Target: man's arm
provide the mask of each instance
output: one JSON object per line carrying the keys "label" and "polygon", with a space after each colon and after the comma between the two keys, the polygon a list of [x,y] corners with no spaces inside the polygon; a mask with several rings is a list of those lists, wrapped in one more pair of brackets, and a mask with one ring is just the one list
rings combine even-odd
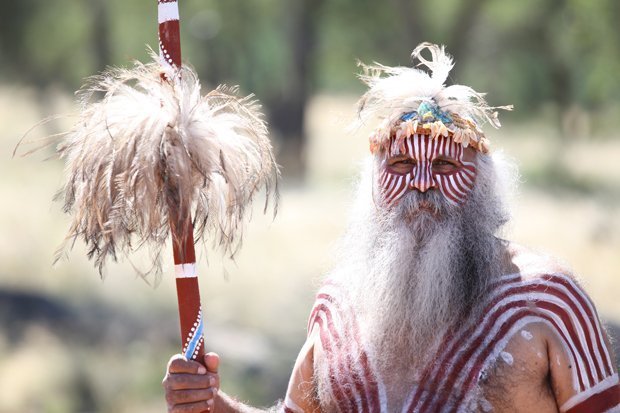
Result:
{"label": "man's arm", "polygon": [[569,299],[565,299],[564,304],[570,307],[571,323],[565,323],[565,331],[559,330],[552,331],[548,338],[548,346],[552,387],[561,413],[579,413],[620,412],[620,385],[616,361],[607,334],[600,321],[593,303],[580,286],[574,282],[567,290]]}

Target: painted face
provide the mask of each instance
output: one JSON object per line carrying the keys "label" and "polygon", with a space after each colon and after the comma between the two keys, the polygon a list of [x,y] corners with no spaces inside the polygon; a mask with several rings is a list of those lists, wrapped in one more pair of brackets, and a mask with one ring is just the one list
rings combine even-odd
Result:
{"label": "painted face", "polygon": [[461,144],[455,143],[450,137],[438,136],[432,140],[429,135],[414,134],[404,139],[400,145],[396,139],[392,138],[390,143],[389,154],[382,164],[380,173],[379,182],[383,198],[388,206],[394,204],[409,190],[417,190],[421,192],[425,192],[430,189],[438,189],[449,202],[455,205],[462,204],[473,188],[476,175],[473,150],[466,151]]}

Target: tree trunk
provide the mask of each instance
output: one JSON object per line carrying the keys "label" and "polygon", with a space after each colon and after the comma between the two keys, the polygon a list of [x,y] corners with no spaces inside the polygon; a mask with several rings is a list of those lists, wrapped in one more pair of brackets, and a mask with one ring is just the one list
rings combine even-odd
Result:
{"label": "tree trunk", "polygon": [[271,102],[271,114],[270,119],[272,126],[281,139],[279,159],[283,166],[283,172],[288,176],[303,178],[306,167],[304,152],[306,137],[304,130],[306,104],[311,94],[313,77],[315,72],[314,61],[317,38],[317,28],[319,13],[323,0],[297,0],[288,10],[291,16],[291,22],[289,28],[290,49],[292,53],[291,71],[286,79],[283,94],[279,100]]}

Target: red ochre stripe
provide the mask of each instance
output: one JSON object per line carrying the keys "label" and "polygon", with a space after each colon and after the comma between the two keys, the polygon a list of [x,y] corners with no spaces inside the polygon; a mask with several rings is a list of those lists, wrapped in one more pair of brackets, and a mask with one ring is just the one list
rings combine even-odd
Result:
{"label": "red ochre stripe", "polygon": [[369,390],[365,393],[369,396],[367,401],[365,400],[369,405],[369,412],[373,413],[380,410],[380,406],[377,381],[376,376],[373,372],[367,356],[367,352],[363,349],[362,342],[360,338],[359,328],[355,314],[351,312],[352,316],[352,330],[355,341],[358,344],[360,356],[360,367],[362,368],[365,380],[364,385]]}
{"label": "red ochre stripe", "polygon": [[[378,393],[376,380],[373,378],[373,374],[369,366],[367,355],[363,349],[359,337],[359,332],[356,320],[353,317],[352,322],[352,333],[358,346],[360,349],[360,366],[362,369],[365,380],[365,382],[361,381],[356,373],[354,377],[356,378],[356,388],[359,383],[364,387],[368,387],[370,389],[366,392],[358,388],[359,392],[362,396],[362,400],[367,410],[363,410],[371,412],[376,411],[378,404]],[[338,303],[330,296],[323,296],[322,298],[330,300],[338,309]],[[355,369],[354,364],[349,356],[349,361],[353,369]],[[363,395],[368,394],[370,398],[368,401]],[[348,356],[353,352],[347,352]]]}
{"label": "red ochre stripe", "polygon": [[[420,407],[417,411],[421,412],[428,411],[434,411],[430,409],[436,405],[443,407],[449,399],[456,381],[460,378],[463,373],[464,366],[471,358],[475,352],[483,343],[486,337],[480,336],[473,341],[467,349],[463,357],[459,359],[458,363],[445,364],[440,367],[439,374],[447,379],[437,388],[433,386],[433,394],[425,399]],[[511,309],[517,308],[521,305],[526,305],[528,301],[522,300],[519,302],[514,302],[502,309],[502,314]],[[500,328],[505,328],[507,323],[503,323]],[[496,323],[492,323],[489,329]],[[509,320],[513,318],[510,316]]]}
{"label": "red ochre stripe", "polygon": [[448,174],[447,179],[453,192],[458,196],[460,201],[464,200],[467,194],[466,190],[462,188],[461,188],[454,175],[449,175]]}
{"label": "red ochre stripe", "polygon": [[[548,319],[548,317],[542,316],[538,313],[532,310],[525,308],[520,308],[505,321],[507,322],[501,324],[497,333],[491,342],[485,345],[484,349],[478,356],[467,376],[456,385],[452,379],[449,384],[451,387],[444,386],[443,391],[436,393],[436,397],[427,399],[420,410],[432,412],[434,407],[440,407],[445,408],[448,402],[456,399],[456,403],[452,407],[458,408],[469,391],[475,385],[475,381],[481,372],[483,362],[492,352],[495,348],[498,342],[500,342],[511,329],[516,322],[525,317],[532,316],[543,319]],[[459,366],[455,371],[463,373],[463,366]],[[457,378],[463,378],[460,374]],[[429,401],[432,401],[429,406]]]}
{"label": "red ochre stripe", "polygon": [[[508,311],[515,309],[521,310],[522,307],[527,307],[530,301],[526,297],[500,306],[492,313],[484,319],[485,327],[477,337],[462,354],[462,356],[455,361],[450,361],[451,370],[458,373],[463,371],[464,368],[469,362],[478,348],[486,341],[490,344],[485,344],[485,351],[493,351],[491,343],[495,344],[499,338],[497,334],[488,342],[487,334],[495,326],[500,317]],[[460,378],[455,374],[447,376],[445,381],[435,390],[439,401],[445,402],[449,397],[450,391],[453,390],[456,381]],[[511,327],[511,322],[517,321],[513,315],[502,323],[498,334]],[[561,334],[565,341],[569,342],[555,322],[554,321],[553,323],[558,329],[558,334]],[[424,403],[421,410],[423,411],[431,399],[429,398]],[[580,374],[579,378],[581,389],[583,389],[583,381]],[[525,315],[540,315],[534,311]],[[570,349],[576,361],[578,356]],[[523,291],[523,293],[532,292],[529,288]],[[570,334],[573,335],[568,325],[566,327]],[[536,305],[540,305],[539,301]]]}
{"label": "red ochre stripe", "polygon": [[[600,365],[596,357],[590,357],[592,360],[591,364],[594,365],[595,372],[590,371],[590,363],[587,356],[591,356],[596,353],[593,343],[592,336],[594,333],[590,324],[591,320],[584,318],[582,313],[574,302],[574,301],[563,292],[557,294],[565,298],[564,302],[568,303],[570,309],[577,319],[577,327],[569,318],[568,322],[575,328],[577,334],[577,330],[575,327],[581,328],[586,342],[586,348],[582,350],[584,356],[584,362],[588,361],[588,376],[591,384],[603,378],[604,374]],[[596,377],[593,377],[593,373],[596,373]],[[582,344],[580,339],[578,343]]]}
{"label": "red ochre stripe", "polygon": [[[441,377],[438,373],[439,369],[448,362],[450,357],[454,358],[459,346],[465,342],[466,338],[471,336],[480,323],[475,323],[466,329],[462,329],[458,335],[458,332],[445,334],[441,344],[438,348],[437,352],[431,360],[439,361],[436,363],[432,363],[428,365],[422,375],[421,383],[425,383],[431,379],[430,385],[424,387],[432,388],[436,385],[436,381]],[[510,285],[516,282],[521,282],[520,278],[513,279],[512,277],[508,279],[496,282],[497,288]],[[422,391],[418,391],[412,398],[409,411],[413,411],[413,409],[417,404],[422,395]],[[485,310],[489,308],[488,305]]]}
{"label": "red ochre stripe", "polygon": [[[531,285],[522,285],[508,289],[500,295],[495,297],[487,307],[485,308],[484,313],[487,313],[491,310],[492,306],[496,305],[502,300],[510,296],[515,296],[520,293],[525,293],[530,291],[535,288],[544,288],[544,292],[548,290],[543,286],[541,287],[539,283]],[[466,334],[470,335],[474,331],[466,331]],[[487,321],[491,314],[490,314],[486,318]],[[496,317],[500,317],[499,313]]]}
{"label": "red ochre stripe", "polygon": [[383,188],[389,176],[389,175],[385,169],[381,172],[380,181],[380,186]]}
{"label": "red ochre stripe", "polygon": [[[345,383],[341,383],[345,390],[350,401],[354,402],[357,399],[352,392],[350,386],[346,381],[347,378],[352,378],[355,389],[362,404],[367,404],[364,397],[364,384],[354,366],[354,363],[352,359],[352,350],[349,345],[348,347],[346,339],[344,346],[340,339],[340,335],[331,321],[332,319],[332,313],[328,306],[324,304],[320,304],[317,306],[322,308],[318,311],[323,312],[328,320],[329,333],[337,338],[339,345],[337,346],[338,351],[334,353],[339,361],[338,365],[340,370],[337,373],[341,379],[345,379]],[[351,411],[357,411],[356,407]],[[341,361],[344,356],[345,361]],[[361,411],[369,411],[365,409]],[[342,317],[338,317],[342,320]]]}
{"label": "red ochre stripe", "polygon": [[387,182],[386,183],[386,195],[388,195],[392,192],[394,188],[397,184],[399,175],[397,175],[391,174]]}
{"label": "red ochre stripe", "polygon": [[[332,390],[336,402],[342,412],[351,411],[347,403],[351,399],[346,398],[338,380],[338,374],[334,369],[335,359],[330,340],[328,329],[324,328],[323,321],[319,316],[315,322],[319,325],[320,331],[321,342],[327,356],[329,378]],[[335,363],[337,368],[339,361]]]}
{"label": "red ochre stripe", "polygon": [[468,163],[462,162],[462,167],[463,171],[465,171],[471,174],[472,177],[476,175],[475,174],[477,170],[474,164],[469,165]]}
{"label": "red ochre stripe", "polygon": [[[366,351],[362,347],[359,337],[359,330],[355,319],[353,316],[351,330],[359,349],[360,360],[358,364],[362,371],[364,377],[364,381],[361,380],[356,370],[354,361],[350,357],[353,351],[347,351],[349,366],[354,373],[351,375],[354,379],[355,385],[361,397],[364,409],[363,411],[374,412],[380,409],[378,398],[378,386],[373,373],[370,367]],[[325,294],[320,294],[316,297],[330,302],[341,312],[338,303],[332,296]],[[348,350],[352,350],[350,347]],[[363,397],[367,395],[369,397]]]}
{"label": "red ochre stripe", "polygon": [[473,189],[473,184],[472,182],[465,179],[466,175],[462,172],[456,172],[458,173],[454,174],[454,178],[457,183],[464,193],[467,194]]}
{"label": "red ochre stripe", "polygon": [[[573,338],[572,342],[573,342],[580,352],[583,359],[585,362],[584,352],[581,341],[577,336],[572,323],[569,319],[569,322],[566,326],[566,328]],[[563,319],[566,325],[566,319],[568,316],[564,309],[563,311],[561,311],[565,314],[556,314]],[[543,288],[543,292],[549,292],[548,286],[538,285],[539,288]],[[547,304],[543,304],[543,306],[551,306],[556,305],[552,303]],[[586,373],[590,374],[589,370],[589,366],[585,366],[586,368]],[[558,326],[558,333],[563,335]],[[478,340],[473,343],[477,345],[477,342],[482,340]],[[458,365],[463,365],[466,363],[462,362]],[[583,386],[583,383],[580,376],[581,385]],[[468,353],[467,358],[472,357]],[[539,301],[538,304],[542,304]],[[452,365],[454,363],[449,363]],[[456,369],[457,371],[460,369]],[[554,295],[558,294],[551,294]],[[451,386],[447,387],[450,388]],[[571,350],[572,353],[572,347]]]}
{"label": "red ochre stripe", "polygon": [[468,186],[468,187],[473,188],[475,181],[475,173],[471,172],[466,169],[462,169],[459,173],[459,174],[463,180]]}
{"label": "red ochre stripe", "polygon": [[534,316],[545,320],[553,324],[558,330],[559,328],[553,319],[553,318],[547,315],[543,315],[536,311],[526,308],[520,308],[518,312],[512,315],[507,322],[503,323],[493,340],[479,355],[473,365],[473,369],[468,374],[462,386],[458,389],[452,389],[452,395],[457,397],[456,402],[454,406],[457,407],[461,404],[468,391],[474,386],[483,366],[483,361],[486,360],[495,348],[498,342],[502,341],[511,329],[513,325],[521,319],[528,316]]}
{"label": "red ochre stripe", "polygon": [[[510,288],[498,296],[494,298],[483,312],[488,314],[488,311],[495,305],[505,298],[516,294],[515,293],[531,291],[532,286],[527,286],[517,285],[517,287]],[[479,338],[471,343],[470,346],[475,346],[482,342],[484,339],[483,333],[488,335],[488,331],[499,317],[501,316],[502,312],[495,311],[494,313],[488,315],[483,321],[487,326],[478,333]],[[473,327],[468,328],[460,335],[460,339],[454,340],[452,344],[444,354],[450,355],[459,354],[457,345],[462,345],[462,339],[469,336],[473,333]],[[440,371],[445,368],[446,365],[454,366],[456,357],[452,356],[452,360],[446,360],[444,356],[441,362],[437,364],[434,370],[436,371],[439,366]],[[437,379],[442,375],[434,374],[431,376],[432,382],[430,386],[424,386],[427,388],[435,388]],[[415,395],[412,406],[414,407],[421,395]],[[428,378],[428,368],[423,376]],[[540,283],[537,284],[539,288],[545,288],[545,286],[540,286]],[[468,359],[472,354],[468,354],[466,358]]]}
{"label": "red ochre stripe", "polygon": [[[584,344],[576,329],[577,328],[572,321],[568,311],[572,311],[551,302],[537,302],[537,307],[548,310],[549,312],[558,316],[564,324],[570,336],[569,338],[575,347],[582,362],[588,379],[589,386],[584,385],[583,390],[597,382],[595,379],[588,360],[588,340],[587,333],[583,332],[587,343]],[[593,362],[594,367],[596,368],[596,363]]]}
{"label": "red ochre stripe", "polygon": [[[557,305],[553,305],[549,303],[540,303],[539,301],[538,306],[544,305],[546,311],[542,312],[526,308],[519,309],[522,315],[516,319],[516,314],[512,316],[510,320],[502,324],[500,329],[492,341],[476,359],[473,365],[473,369],[463,384],[462,389],[469,389],[475,385],[476,378],[485,363],[484,362],[495,348],[498,342],[500,342],[517,321],[522,318],[528,316],[532,316],[543,319],[552,324],[568,347],[567,338],[558,323],[553,317],[553,315],[560,318],[569,334],[574,335],[570,328],[566,323],[564,319],[566,314],[562,315],[558,314]],[[466,394],[462,392],[459,400],[461,400]]]}
{"label": "red ochre stripe", "polygon": [[355,412],[354,398],[350,387],[341,381],[344,376],[342,373],[345,369],[344,362],[342,359],[341,342],[339,334],[335,330],[331,316],[321,311],[326,317],[327,326],[323,325],[324,321],[320,316],[316,318],[320,329],[321,341],[327,355],[329,368],[330,382],[334,396],[339,407],[342,412]]}
{"label": "red ochre stripe", "polygon": [[[336,401],[343,412],[350,411],[354,411],[354,409],[350,404],[353,399],[350,388],[342,384],[339,379],[342,377],[341,372],[344,368],[344,362],[342,361],[340,348],[342,347],[342,342],[337,329],[334,325],[334,320],[330,310],[326,305],[321,303],[316,305],[315,322],[319,324],[321,341],[327,355],[329,368],[330,380]],[[325,316],[326,320],[324,321],[321,314]],[[327,327],[322,323],[327,322]],[[349,405],[345,405],[348,401]]]}
{"label": "red ochre stripe", "polygon": [[616,384],[614,385],[594,394],[587,399],[562,413],[582,413],[605,412],[615,407],[620,407],[620,384]]}
{"label": "red ochre stripe", "polygon": [[[566,298],[579,320],[579,324],[582,328],[588,345],[588,354],[593,354],[599,357],[594,357],[593,362],[596,367],[596,371],[599,378],[611,375],[613,370],[608,352],[601,342],[600,335],[601,328],[597,316],[584,298],[582,294],[575,284],[563,277],[550,275],[542,277],[547,281],[558,284],[566,289],[571,296],[567,296],[564,292]],[[594,340],[591,339],[594,335]]]}
{"label": "red ochre stripe", "polygon": [[454,192],[448,179],[447,176],[443,175],[441,176],[440,177],[440,188],[443,195],[449,200],[455,203],[458,203],[460,199]]}
{"label": "red ochre stripe", "polygon": [[399,176],[394,178],[394,185],[391,189],[388,195],[388,200],[389,198],[390,202],[394,200],[395,198],[395,194],[396,194],[401,191],[405,182],[404,176]]}
{"label": "red ochre stripe", "polygon": [[575,282],[564,277],[553,275],[544,275],[543,279],[561,284],[570,291],[584,310],[590,322],[589,327],[593,328],[595,332],[596,341],[599,353],[603,359],[606,375],[611,375],[613,372],[613,368],[611,359],[605,345],[603,345],[601,336],[602,334],[602,330],[598,316],[592,304],[584,295],[581,289],[577,286]]}
{"label": "red ochre stripe", "polygon": [[411,137],[408,137],[405,141],[406,146],[408,155],[415,159],[419,159],[415,157],[418,155],[416,155]]}

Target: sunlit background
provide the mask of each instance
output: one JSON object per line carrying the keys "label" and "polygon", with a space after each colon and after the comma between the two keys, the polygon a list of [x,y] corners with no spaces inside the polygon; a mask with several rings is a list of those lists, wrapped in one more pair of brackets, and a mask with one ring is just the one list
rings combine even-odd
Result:
{"label": "sunlit background", "polygon": [[[522,186],[514,202],[514,219],[507,229],[508,237],[569,261],[598,306],[599,312],[615,336],[620,325],[620,93],[619,2],[614,0],[418,0],[336,0],[180,0],[183,58],[199,71],[205,91],[220,83],[239,84],[243,93],[254,93],[263,103],[282,170],[280,211],[274,221],[257,207],[247,229],[243,248],[235,261],[223,260],[217,252],[201,250],[199,270],[206,320],[207,348],[222,355],[222,389],[256,405],[268,406],[283,395],[294,358],[304,339],[306,319],[320,276],[332,266],[331,248],[343,230],[359,163],[367,153],[366,131],[347,135],[345,126],[355,115],[355,101],[364,90],[356,77],[356,60],[408,66],[410,52],[421,40],[444,44],[457,61],[450,80],[487,92],[491,105],[515,104],[515,112],[501,114],[503,129],[487,131],[496,150],[503,149],[521,168]],[[49,149],[26,158],[11,155],[18,141],[38,121],[51,115],[76,113],[72,94],[86,77],[110,65],[129,65],[133,59],[149,60],[147,45],[156,48],[156,0],[132,0],[0,0],[0,412],[165,412],[161,381],[168,358],[179,350],[176,296],[171,270],[164,274],[157,289],[137,277],[134,267],[148,267],[148,252],[138,253],[128,262],[107,266],[103,282],[78,242],[68,258],[52,266],[55,251],[63,239],[69,221],[52,198],[63,182],[62,164]],[[27,141],[67,129],[73,120],[68,117],[37,127]]]}

